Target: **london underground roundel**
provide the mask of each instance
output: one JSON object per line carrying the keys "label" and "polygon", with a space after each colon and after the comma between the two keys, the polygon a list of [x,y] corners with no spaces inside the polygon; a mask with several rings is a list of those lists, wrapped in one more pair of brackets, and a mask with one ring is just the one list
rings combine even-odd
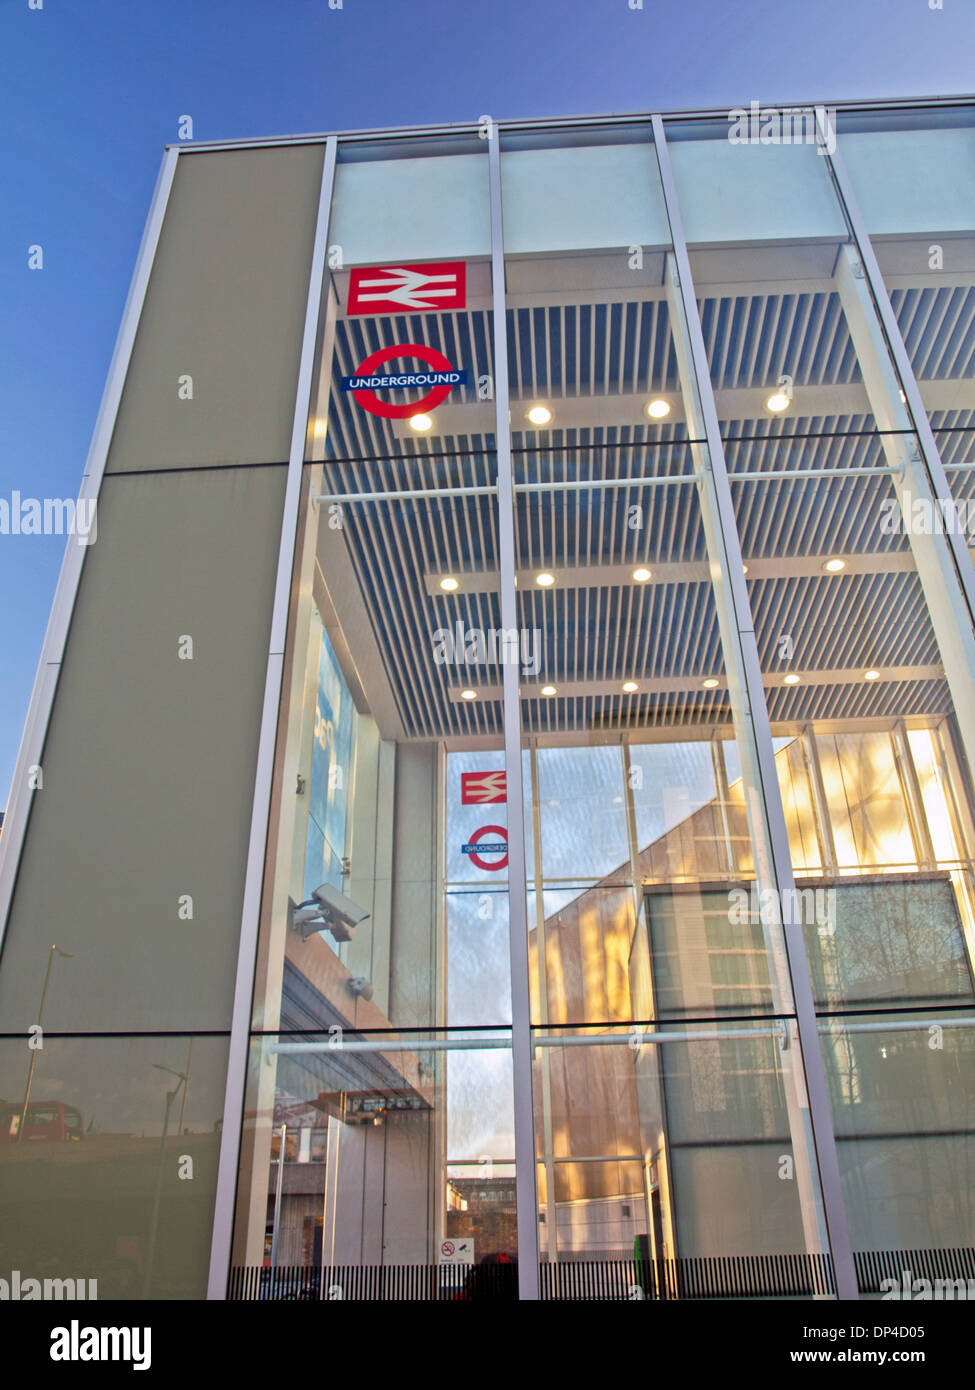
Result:
{"label": "london underground roundel", "polygon": [[[355,376],[341,378],[341,390],[351,392],[359,405],[374,415],[389,419],[402,419],[432,410],[446,398],[453,386],[466,384],[467,372],[456,369],[446,356],[435,349],[421,344],[400,344],[379,349],[363,360]],[[420,399],[401,404],[383,400],[375,394],[376,390],[420,388],[425,386],[431,389]],[[425,364],[428,370],[391,373],[378,370],[387,362],[403,358],[417,360]]]}
{"label": "london underground roundel", "polygon": [[[476,830],[468,843],[462,846],[462,852],[470,857],[471,863],[479,869],[487,871],[497,871],[506,868],[508,864],[508,855],[507,832],[503,826],[493,825],[485,825]],[[486,854],[502,854],[503,858],[495,862],[490,862],[481,857]],[[488,836],[499,837],[489,841],[484,838]]]}

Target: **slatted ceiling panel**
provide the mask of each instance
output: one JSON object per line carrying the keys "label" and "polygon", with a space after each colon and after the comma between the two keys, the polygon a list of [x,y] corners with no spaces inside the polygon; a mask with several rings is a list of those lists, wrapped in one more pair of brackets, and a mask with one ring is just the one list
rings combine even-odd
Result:
{"label": "slatted ceiling panel", "polygon": [[[693,485],[681,484],[669,487],[581,492],[518,493],[516,500],[516,530],[519,565],[534,571],[545,566],[560,567],[644,562],[650,565],[674,562],[702,562],[707,559],[703,527]],[[638,530],[627,526],[627,506],[640,505],[643,524]]]}
{"label": "slatted ceiling panel", "polygon": [[940,430],[962,432],[975,429],[975,409],[956,409],[950,410],[931,411],[929,416],[932,427],[936,432]]}
{"label": "slatted ceiling panel", "polygon": [[[500,668],[435,667],[429,645],[433,629],[458,621],[486,630],[501,625],[497,594],[428,595],[421,581],[425,573],[497,568],[497,525],[492,498],[349,505],[345,518],[351,558],[369,607],[407,735],[501,734],[501,703],[449,701],[447,686],[499,684]],[[518,591],[519,624],[543,631],[542,678],[554,681],[723,673],[713,601],[708,584]],[[937,664],[939,657],[915,573],[747,579],[765,670],[782,670],[775,638],[785,630],[794,635],[796,669]],[[665,299],[508,309],[509,357],[515,401],[678,391],[679,382]],[[707,559],[696,489],[682,485],[583,493],[517,494],[517,564],[524,569]],[[704,333],[717,389],[765,387],[785,371],[795,377],[800,410],[802,384],[851,384],[861,378],[837,294],[746,295],[729,293],[702,300]],[[879,532],[880,503],[893,495],[889,477],[731,483],[746,557],[908,550],[907,537]],[[327,485],[333,492],[487,484],[497,477],[492,436],[394,439],[391,424],[357,408],[349,395],[335,392],[330,403]],[[684,422],[513,432],[515,478],[556,482],[692,471]],[[867,467],[887,464],[870,414],[815,418],[790,412],[787,418],[723,421],[730,471]],[[522,702],[527,729],[553,733],[631,724],[638,729],[729,720],[727,691],[542,698]],[[368,352],[395,340],[426,342],[475,375],[493,372],[489,312],[340,321],[336,335],[336,374],[352,375]],[[895,291],[894,301],[919,376],[949,378],[970,374],[975,354],[975,291]],[[770,688],[770,709],[775,720],[938,713],[950,706],[943,681]],[[932,419],[945,462],[975,462],[975,411],[953,411]],[[975,496],[975,470],[950,475],[957,497]],[[635,532],[626,527],[627,506],[641,506],[645,525]]]}
{"label": "slatted ceiling panel", "polygon": [[687,473],[692,470],[686,427],[682,421],[672,424],[544,431],[544,446],[539,445],[540,431],[512,430],[514,481],[568,481]]}
{"label": "slatted ceiling panel", "polygon": [[850,384],[862,379],[837,293],[800,294],[741,296],[733,294],[704,298],[699,303],[714,388],[731,389],[773,384],[783,372],[792,375],[796,380],[816,385]]}
{"label": "slatted ceiling panel", "polygon": [[875,682],[844,686],[802,686],[766,688],[766,697],[771,721],[787,723],[837,719],[861,719],[948,715],[952,708],[947,685],[942,681],[897,682]]}
{"label": "slatted ceiling panel", "polygon": [[468,452],[441,458],[418,457],[354,461],[328,461],[325,465],[325,489],[334,494],[391,491],[404,488],[433,490],[444,487],[492,485],[496,478],[496,464],[494,455],[485,452],[483,439],[475,437]]}
{"label": "slatted ceiling panel", "polygon": [[721,669],[720,641],[712,594],[707,584],[645,586],[640,588],[600,586],[587,589],[536,591],[519,595],[519,626],[541,632],[541,667],[539,681],[605,681],[631,677],[702,676]]}
{"label": "slatted ceiling panel", "polygon": [[[880,531],[881,503],[894,496],[890,477],[875,474],[862,477],[772,479],[768,483],[733,480],[731,484],[744,555],[766,558],[777,554],[816,555],[834,551],[894,551],[910,549],[907,537],[899,533],[885,534]],[[726,449],[729,472],[757,472],[787,469],[838,468],[886,466],[886,459],[877,435],[847,435],[788,441],[781,438],[737,442]]]}
{"label": "slatted ceiling panel", "polygon": [[468,537],[482,550],[483,567],[497,567],[496,521],[489,498],[431,498],[427,500],[350,504],[346,510],[345,531],[353,564],[369,610],[394,697],[408,735],[438,737],[448,733],[479,735],[500,733],[500,707],[487,702],[452,703],[447,695],[450,685],[484,683],[485,668],[468,668],[462,665],[439,666],[433,661],[432,634],[437,627],[452,628],[457,621],[486,630],[500,626],[500,596],[482,593],[428,596],[421,580],[427,570],[457,569],[457,557],[470,554]]}
{"label": "slatted ceiling panel", "polygon": [[675,391],[680,387],[665,301],[650,301],[592,305],[520,307],[508,311],[511,376],[522,398],[537,396],[559,399],[593,395],[607,396],[652,390]]}
{"label": "slatted ceiling panel", "polygon": [[[755,584],[750,596],[763,671],[848,669],[939,664],[940,657],[916,573],[771,580]],[[776,647],[781,634],[792,636],[795,657],[783,662]]]}
{"label": "slatted ceiling panel", "polygon": [[[945,411],[932,413],[931,420],[935,435],[935,441],[944,464],[975,464],[975,411],[965,410],[961,411]],[[975,467],[950,471],[948,476],[953,498],[959,501],[969,501],[975,498]]]}
{"label": "slatted ceiling panel", "polygon": [[972,332],[972,323],[975,316],[975,287],[945,287],[894,289],[889,296],[916,375],[919,379],[959,379],[971,377],[975,371],[975,336]]}

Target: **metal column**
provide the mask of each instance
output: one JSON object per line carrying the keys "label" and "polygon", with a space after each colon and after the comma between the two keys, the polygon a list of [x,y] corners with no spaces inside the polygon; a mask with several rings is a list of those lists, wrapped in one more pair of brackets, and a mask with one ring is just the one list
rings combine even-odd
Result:
{"label": "metal column", "polygon": [[[539,1299],[539,1255],[533,1098],[525,841],[519,685],[520,671],[517,663],[503,662],[503,709],[507,804],[510,973],[512,1020],[512,1055],[518,1248],[519,1297],[524,1300]],[[501,176],[499,138],[494,128],[488,141],[491,209],[494,377],[496,422],[499,553],[502,629],[518,629],[515,572],[514,491],[510,431]]]}
{"label": "metal column", "polygon": [[302,477],[306,449],[314,363],[326,265],[327,234],[338,141],[332,136],[326,143],[301,350],[273,608],[246,871],[214,1210],[207,1298],[225,1299],[231,1251],[238,1166],[250,1040],[251,1005],[256,968],[260,913],[272,783]]}

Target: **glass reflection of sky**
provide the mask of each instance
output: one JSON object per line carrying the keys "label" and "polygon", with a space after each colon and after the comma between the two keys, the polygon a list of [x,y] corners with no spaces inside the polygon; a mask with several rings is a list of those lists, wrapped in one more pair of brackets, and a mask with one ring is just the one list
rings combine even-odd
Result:
{"label": "glass reflection of sky", "polygon": [[[506,804],[462,805],[461,774],[503,770],[504,755],[498,752],[458,752],[448,755],[446,835],[448,1025],[455,1027],[511,1023],[507,872],[479,869],[461,849],[482,825],[508,825]],[[542,749],[537,754],[543,879],[562,882],[543,891],[546,917],[561,910],[589,886],[629,864],[624,763],[619,744]],[[448,1158],[503,1158],[514,1155],[510,1055],[509,1051],[448,1053]],[[635,745],[630,750],[637,843],[644,848],[716,796],[712,756],[708,741]],[[523,754],[527,872],[530,885],[535,880],[530,755]],[[723,743],[729,782],[741,776],[734,743]]]}

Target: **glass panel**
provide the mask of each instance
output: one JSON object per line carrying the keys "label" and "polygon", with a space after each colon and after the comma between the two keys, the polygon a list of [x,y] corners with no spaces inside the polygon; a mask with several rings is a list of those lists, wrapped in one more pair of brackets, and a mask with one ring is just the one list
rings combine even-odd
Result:
{"label": "glass panel", "polygon": [[935,111],[905,111],[894,114],[871,113],[839,119],[839,142],[922,397],[958,510],[939,513],[916,488],[900,524],[906,529],[955,531],[975,540],[975,516],[970,507],[973,490],[972,426],[975,416],[975,114],[973,108],[944,106]]}
{"label": "glass panel", "polygon": [[484,167],[486,160],[486,142],[475,138],[439,136],[435,139],[390,142],[345,140],[341,143],[335,179],[329,237],[331,249],[338,247],[347,266],[377,262],[398,265],[402,260],[426,260],[440,256],[490,256],[489,191]]}
{"label": "glass panel", "polygon": [[[528,858],[532,1015],[537,1028],[617,1028],[610,1043],[537,1049],[534,1090],[542,1260],[549,1267],[566,1257],[617,1260],[656,1223],[672,1256],[679,1245],[672,1169],[649,1205],[644,1163],[676,1124],[681,1143],[691,1120],[680,1112],[677,1052],[650,1048],[638,1074],[628,1038],[667,1019],[712,1023],[717,1016],[760,1020],[780,1014],[776,1028],[791,1026],[792,1002],[777,919],[754,923],[739,906],[761,865],[762,886],[774,892],[752,730],[740,695],[743,667],[729,601],[724,552],[668,229],[650,215],[662,196],[648,130],[637,127],[596,138],[593,132],[532,144],[542,185],[522,179],[523,147],[502,136],[509,364],[515,490],[517,601],[521,630],[539,655],[535,671],[521,673],[521,718],[530,793]],[[777,1065],[781,1115],[746,1132],[797,1134],[803,1178],[786,1203],[797,1218],[786,1234],[765,1236],[751,1151],[728,1160],[716,1189],[720,1206],[741,1208],[737,1224],[701,1214],[711,1176],[707,1166],[685,1176],[687,1252],[712,1255],[821,1249],[818,1195],[799,1099],[794,1049]],[[615,170],[640,167],[645,228],[635,243],[634,197],[586,211],[588,171],[576,184],[566,171],[585,167],[612,182]],[[541,204],[549,180],[560,180],[557,202],[564,224],[586,228],[587,245],[571,249]],[[653,1133],[641,1126],[640,1087],[655,1113]],[[765,1058],[748,1063],[755,1078],[770,1070]],[[722,1136],[703,1127],[700,1149]]]}
{"label": "glass panel", "polygon": [[[679,1028],[660,1024],[652,1031],[635,1028],[601,1032],[535,1030],[537,1094],[550,1095],[551,1156],[539,1149],[539,1191],[550,1257],[621,1259],[643,1241],[654,1259],[801,1254],[805,1248],[800,1195],[790,1141],[786,1082],[782,1069],[783,1022],[702,1024]],[[548,1182],[554,1185],[558,1231],[554,1243],[546,1194]],[[536,1099],[538,1133],[545,1134],[540,1099]]]}
{"label": "glass panel", "polygon": [[[472,1044],[466,1030],[511,1024],[507,847],[501,684],[505,661],[532,661],[501,629],[497,506],[486,143],[474,139],[472,149],[449,141],[415,148],[356,142],[342,153],[334,211],[316,400],[311,413],[289,628],[253,1024],[255,1038],[235,1238],[235,1264],[253,1270],[271,1256],[276,1131],[285,1125],[283,1204],[292,1206],[273,1257],[275,1265],[379,1267],[461,1265],[460,1256],[511,1256],[514,1205],[492,1188],[491,1212],[506,1210],[505,1223],[490,1230],[460,1210],[481,1211],[468,1180],[493,1164],[505,1190],[512,1185],[514,1149],[509,1031]],[[408,371],[440,370],[439,352],[462,379],[431,385],[388,381],[389,365],[415,357]],[[446,1261],[441,1247],[462,1237],[468,1248]],[[385,377],[381,383],[349,383],[354,374]]]}
{"label": "glass panel", "polygon": [[[943,537],[912,533],[895,524],[909,495],[925,496],[920,452],[852,240],[842,218],[827,236],[819,210],[798,205],[789,214],[802,224],[774,245],[782,220],[773,210],[748,227],[734,223],[691,254],[710,369],[716,396],[769,713],[778,742],[776,764],[798,889],[791,908],[804,933],[826,1056],[854,1248],[864,1250],[948,1244],[943,1181],[920,1155],[938,1153],[943,1115],[921,1093],[947,1094],[954,1064],[948,1049],[896,1073],[878,1066],[873,1015],[854,1021],[855,1010],[941,1010],[972,999],[970,788],[957,750],[967,744],[971,680],[964,663],[958,585]],[[729,167],[762,161],[770,177],[788,160],[804,168],[816,152],[782,145],[771,153],[754,144],[714,155]],[[680,192],[708,206],[716,229],[725,209],[718,188],[685,189],[686,172],[674,161]],[[916,1155],[925,1176],[903,1188],[899,1153]],[[754,933],[764,915],[762,895],[741,902]],[[892,1102],[882,1121],[869,1096],[882,1079]],[[911,1217],[898,1220],[894,1196],[910,1190]],[[745,988],[740,959],[726,983]],[[688,148],[695,131],[685,124],[680,130]],[[912,1033],[915,1063],[924,1044]]]}
{"label": "glass panel", "polygon": [[301,1284],[311,1296],[349,1297],[364,1271],[424,1266],[431,1280],[461,1286],[472,1266],[500,1254],[517,1258],[510,1036],[507,1030],[476,1033],[418,1031],[406,1034],[351,1031],[333,1025],[329,1031],[280,1034],[252,1040],[240,1189],[234,1258],[236,1281],[246,1282],[248,1270],[257,1272],[270,1294],[299,1268]]}
{"label": "glass panel", "polygon": [[975,1021],[970,1007],[963,1011],[927,1011],[921,1008],[893,1012],[849,1013],[819,1026],[830,1087],[848,1217],[855,1250],[916,1251],[970,1247],[975,1241],[975,1210],[971,1197],[975,1165],[975,1132],[971,1123],[975,1101]]}
{"label": "glass panel", "polygon": [[317,391],[310,422],[307,458],[328,460],[330,489],[337,492],[487,483],[492,476],[495,421],[491,327],[490,225],[487,141],[437,142],[412,158],[408,147],[342,145],[329,230],[326,318],[322,333]]}
{"label": "glass panel", "polygon": [[228,1052],[227,1038],[182,1036],[107,1038],[64,1038],[47,1035],[42,1047],[32,1051],[23,1039],[0,1042],[0,1122],[0,1265],[5,1280],[20,1278],[20,1298],[139,1299],[199,1299],[205,1297]]}

